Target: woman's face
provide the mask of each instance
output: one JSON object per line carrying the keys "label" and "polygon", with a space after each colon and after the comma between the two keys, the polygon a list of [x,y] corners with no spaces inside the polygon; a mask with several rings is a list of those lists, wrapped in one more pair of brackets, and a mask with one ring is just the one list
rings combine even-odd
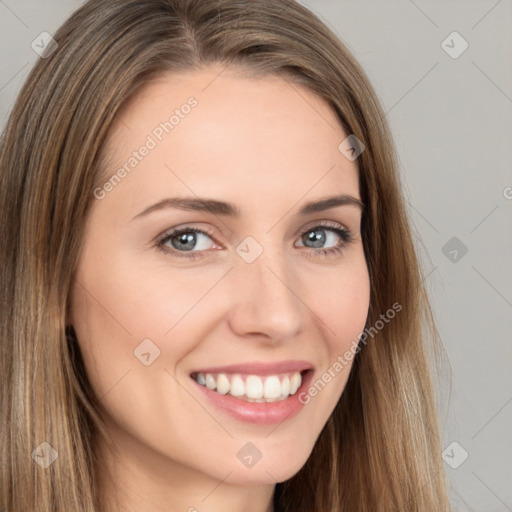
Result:
{"label": "woman's face", "polygon": [[74,325],[89,380],[105,411],[105,416],[125,464],[152,472],[154,478],[196,474],[237,484],[272,483],[290,478],[303,466],[344,389],[352,363],[350,355],[364,327],[369,305],[369,279],[360,232],[361,210],[355,201],[322,202],[341,195],[360,200],[356,162],[348,159],[338,146],[347,137],[329,105],[309,90],[276,77],[244,78],[233,71],[214,66],[198,71],[167,75],[145,87],[117,116],[107,144],[109,182],[102,182],[96,190],[86,227],[84,243],[73,285],[69,323]]}

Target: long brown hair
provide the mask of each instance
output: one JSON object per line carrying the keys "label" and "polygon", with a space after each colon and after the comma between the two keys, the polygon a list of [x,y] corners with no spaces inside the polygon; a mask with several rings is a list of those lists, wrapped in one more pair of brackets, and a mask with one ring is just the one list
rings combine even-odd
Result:
{"label": "long brown hair", "polygon": [[[363,244],[371,281],[370,308],[366,326],[371,329],[394,303],[402,309],[379,333],[360,346],[346,388],[304,467],[288,481],[277,484],[274,498],[276,510],[302,512],[383,512],[387,511],[442,512],[448,509],[432,379],[424,346],[438,343],[438,336],[424,287],[404,205],[393,144],[384,114],[366,75],[344,45],[314,14],[293,0],[91,0],[75,12],[54,36],[59,47],[38,61],[20,93],[2,137],[0,163],[0,208],[4,215],[0,228],[1,281],[2,285],[0,371],[2,375],[0,457],[1,462],[0,509],[4,512],[94,512],[99,506],[95,466],[94,438],[103,428],[96,398],[90,390],[78,350],[69,342],[66,321],[70,289],[81,248],[84,226],[95,188],[102,173],[102,147],[117,112],[136,91],[154,77],[173,70],[189,70],[215,63],[247,70],[256,75],[274,74],[306,86],[331,104],[346,134],[354,134],[366,147],[357,160],[362,200],[366,206],[362,220]],[[58,462],[43,470],[30,455],[45,441],[58,452]]]}

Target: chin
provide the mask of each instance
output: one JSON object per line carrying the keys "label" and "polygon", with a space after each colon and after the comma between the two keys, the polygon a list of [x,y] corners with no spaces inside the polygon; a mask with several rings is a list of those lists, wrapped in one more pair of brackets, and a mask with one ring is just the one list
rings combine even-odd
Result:
{"label": "chin", "polygon": [[[302,467],[302,465],[292,466],[287,465],[284,467],[275,467],[256,469],[255,467],[250,469],[238,469],[229,475],[226,481],[233,485],[274,485],[285,481],[293,477]],[[225,478],[225,475],[221,476],[219,475],[218,479],[221,480]]]}
{"label": "chin", "polygon": [[233,471],[226,480],[230,483],[236,485],[269,485],[283,482],[291,478],[299,472],[306,462],[311,454],[311,450],[305,452],[295,453],[290,457],[283,453],[275,452],[262,457],[251,466],[244,468],[242,463],[238,464],[236,468],[226,468],[227,472],[222,475],[218,475],[218,478],[223,479],[229,471]]}

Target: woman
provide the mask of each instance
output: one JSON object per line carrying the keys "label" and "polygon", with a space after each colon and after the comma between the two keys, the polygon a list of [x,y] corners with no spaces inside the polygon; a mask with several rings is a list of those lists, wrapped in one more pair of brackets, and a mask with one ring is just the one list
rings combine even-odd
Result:
{"label": "woman", "polygon": [[291,1],[95,0],[87,2],[63,25],[29,77],[10,116],[2,141],[0,203],[4,216],[1,233],[3,299],[2,314],[2,472],[1,507],[2,511],[233,510],[270,511],[448,511],[434,398],[424,343],[436,343],[436,332],[421,279],[402,198],[389,130],[368,79],[342,43],[307,9]]}

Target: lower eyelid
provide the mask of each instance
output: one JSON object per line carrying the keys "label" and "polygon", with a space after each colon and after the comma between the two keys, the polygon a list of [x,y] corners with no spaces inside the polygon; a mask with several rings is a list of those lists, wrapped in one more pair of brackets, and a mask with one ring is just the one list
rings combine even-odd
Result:
{"label": "lower eyelid", "polygon": [[[191,259],[200,258],[206,253],[213,250],[220,250],[215,248],[204,250],[180,251],[165,245],[174,237],[184,233],[197,233],[209,237],[213,243],[217,244],[214,235],[206,230],[192,227],[188,228],[184,228],[175,230],[163,235],[156,244],[160,250],[166,254],[170,254],[174,255],[178,258],[186,258]],[[324,253],[335,252],[342,249],[353,241],[354,237],[351,231],[344,227],[338,225],[334,226],[326,225],[315,225],[302,231],[300,237],[312,231],[319,230],[323,230],[333,232],[341,239],[341,243],[336,246],[328,248],[311,248],[304,245],[299,247],[304,247],[312,253]]]}

